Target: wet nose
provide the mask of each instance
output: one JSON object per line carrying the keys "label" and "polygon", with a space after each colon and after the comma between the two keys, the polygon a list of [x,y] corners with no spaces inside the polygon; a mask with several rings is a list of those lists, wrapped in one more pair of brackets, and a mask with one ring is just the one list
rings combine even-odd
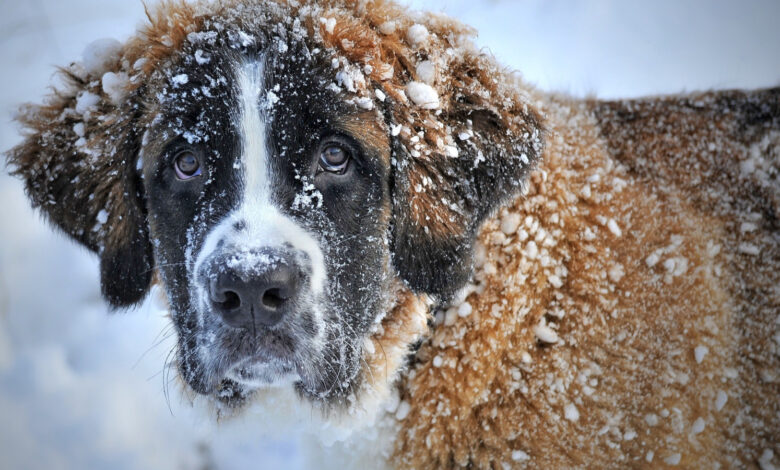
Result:
{"label": "wet nose", "polygon": [[300,272],[291,256],[285,254],[265,252],[259,255],[255,253],[247,259],[231,257],[217,267],[215,275],[211,276],[209,288],[210,299],[214,310],[228,326],[251,329],[259,325],[271,327],[279,323],[289,311],[298,292],[300,281]]}

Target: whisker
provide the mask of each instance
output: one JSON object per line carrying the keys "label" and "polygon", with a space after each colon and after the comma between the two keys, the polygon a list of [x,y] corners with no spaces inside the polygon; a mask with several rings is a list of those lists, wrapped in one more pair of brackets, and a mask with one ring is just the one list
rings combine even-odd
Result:
{"label": "whisker", "polygon": [[169,323],[169,324],[162,328],[153,341],[153,344],[143,352],[133,365],[132,364],[131,370],[136,368],[138,365],[149,352],[159,346],[173,335],[176,333],[172,330],[174,325]]}

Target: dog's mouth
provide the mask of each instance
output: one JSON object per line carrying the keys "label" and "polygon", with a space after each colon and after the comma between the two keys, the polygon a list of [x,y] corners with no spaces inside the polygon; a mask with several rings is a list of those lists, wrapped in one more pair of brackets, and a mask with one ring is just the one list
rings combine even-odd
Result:
{"label": "dog's mouth", "polygon": [[272,387],[283,387],[290,386],[300,379],[296,366],[289,361],[281,360],[268,360],[259,356],[255,356],[240,360],[230,367],[224,375],[225,379],[230,380],[249,390]]}
{"label": "dog's mouth", "polygon": [[184,351],[181,356],[180,371],[193,390],[201,394],[212,397],[230,408],[240,408],[254,392],[266,389],[285,389],[293,390],[301,380],[299,361],[291,355],[277,355],[278,351],[270,351],[266,349],[259,349],[254,345],[250,350],[228,352],[215,345],[200,345],[201,360],[199,365],[193,364],[190,369],[201,373],[186,375],[181,366],[186,364],[186,357],[191,355]]}
{"label": "dog's mouth", "polygon": [[201,337],[213,339],[199,345],[201,359],[207,380],[205,393],[212,393],[221,389],[225,380],[238,385],[246,392],[264,388],[289,386],[300,380],[300,370],[305,367],[307,351],[314,347],[310,340],[287,331],[272,330],[263,327],[253,330],[220,327],[207,328],[208,333]]}
{"label": "dog's mouth", "polygon": [[361,348],[354,345],[354,339],[344,337],[337,328],[328,329],[324,335],[288,324],[280,325],[273,329],[259,328],[255,331],[228,327],[207,321],[193,336],[196,340],[189,344],[182,343],[179,358],[180,371],[185,380],[195,392],[212,397],[234,409],[240,407],[254,394],[266,390],[286,390],[317,402],[330,402],[342,400],[351,393],[358,380],[358,374],[360,366]]}

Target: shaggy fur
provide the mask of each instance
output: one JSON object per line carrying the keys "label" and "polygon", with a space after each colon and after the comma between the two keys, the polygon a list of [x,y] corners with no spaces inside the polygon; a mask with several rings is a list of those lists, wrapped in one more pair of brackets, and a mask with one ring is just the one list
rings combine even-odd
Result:
{"label": "shaggy fur", "polygon": [[749,93],[731,92],[629,102],[578,102],[564,98],[539,96],[538,109],[548,117],[548,146],[526,194],[504,208],[482,228],[476,274],[467,298],[469,316],[458,315],[458,307],[445,311],[431,338],[415,356],[417,363],[403,382],[404,398],[412,405],[410,415],[404,422],[397,454],[406,468],[527,466],[531,468],[655,467],[674,464],[686,468],[752,468],[762,462],[766,469],[780,441],[780,392],[778,326],[780,307],[780,236],[778,232],[780,89]]}
{"label": "shaggy fur", "polygon": [[[583,101],[540,93],[502,69],[469,42],[470,28],[436,15],[414,16],[391,2],[336,0],[303,3],[280,1],[256,2],[268,8],[267,29],[278,23],[305,31],[330,59],[360,73],[348,96],[378,121],[364,137],[382,155],[390,155],[392,196],[388,208],[393,277],[387,313],[365,342],[363,376],[379,399],[396,386],[401,400],[389,415],[396,438],[386,463],[397,468],[615,468],[675,465],[685,468],[773,468],[780,455],[780,143],[780,89],[751,92],[726,92],[622,102]],[[144,131],[156,114],[153,78],[177,61],[191,33],[206,30],[216,20],[239,29],[257,26],[243,2],[227,1],[214,4],[166,2],[149,12],[150,24],[123,46],[121,54],[105,71],[129,77],[125,101],[113,103],[98,78],[73,67],[63,70],[69,86],[21,115],[29,137],[7,156],[14,173],[23,178],[30,198],[59,228],[100,255],[103,295],[117,308],[138,303],[148,291],[155,268],[145,200],[135,169]],[[437,92],[438,105],[416,102],[409,82],[424,83]],[[85,115],[74,111],[86,92],[100,99]],[[358,119],[342,126],[360,132]]]}

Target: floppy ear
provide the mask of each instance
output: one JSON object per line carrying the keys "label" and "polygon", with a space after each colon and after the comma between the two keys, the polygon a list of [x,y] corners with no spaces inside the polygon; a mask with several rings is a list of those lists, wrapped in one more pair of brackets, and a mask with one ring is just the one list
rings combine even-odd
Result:
{"label": "floppy ear", "polygon": [[46,218],[75,240],[100,256],[101,291],[104,297],[113,307],[127,307],[142,300],[149,288],[152,277],[153,260],[147,227],[143,192],[135,168],[139,146],[139,136],[135,127],[138,111],[121,68],[118,46],[104,43],[85,65],[75,64],[59,72],[64,85],[55,90],[44,105],[30,105],[23,109],[17,118],[27,132],[25,140],[6,155],[11,173],[21,178],[34,207],[39,208]]}
{"label": "floppy ear", "polygon": [[519,81],[505,74],[485,55],[476,52],[465,54],[440,71],[436,89],[441,100],[439,108],[421,110],[412,84],[405,88],[410,100],[405,107],[410,115],[395,116],[396,122],[406,124],[393,141],[395,165],[393,175],[393,248],[395,268],[414,290],[447,297],[465,284],[471,275],[473,245],[481,223],[500,206],[519,194],[524,180],[541,153],[543,145],[543,133],[539,118],[524,98],[514,88]]}
{"label": "floppy ear", "polygon": [[457,93],[439,118],[455,137],[450,139],[444,150],[413,156],[400,135],[393,142],[395,161],[393,188],[393,250],[395,267],[413,290],[447,297],[465,284],[471,275],[473,245],[479,228],[484,220],[503,204],[518,194],[530,169],[539,156],[541,148],[541,131],[538,120],[533,114],[522,112],[520,103],[502,111],[475,94]]}

